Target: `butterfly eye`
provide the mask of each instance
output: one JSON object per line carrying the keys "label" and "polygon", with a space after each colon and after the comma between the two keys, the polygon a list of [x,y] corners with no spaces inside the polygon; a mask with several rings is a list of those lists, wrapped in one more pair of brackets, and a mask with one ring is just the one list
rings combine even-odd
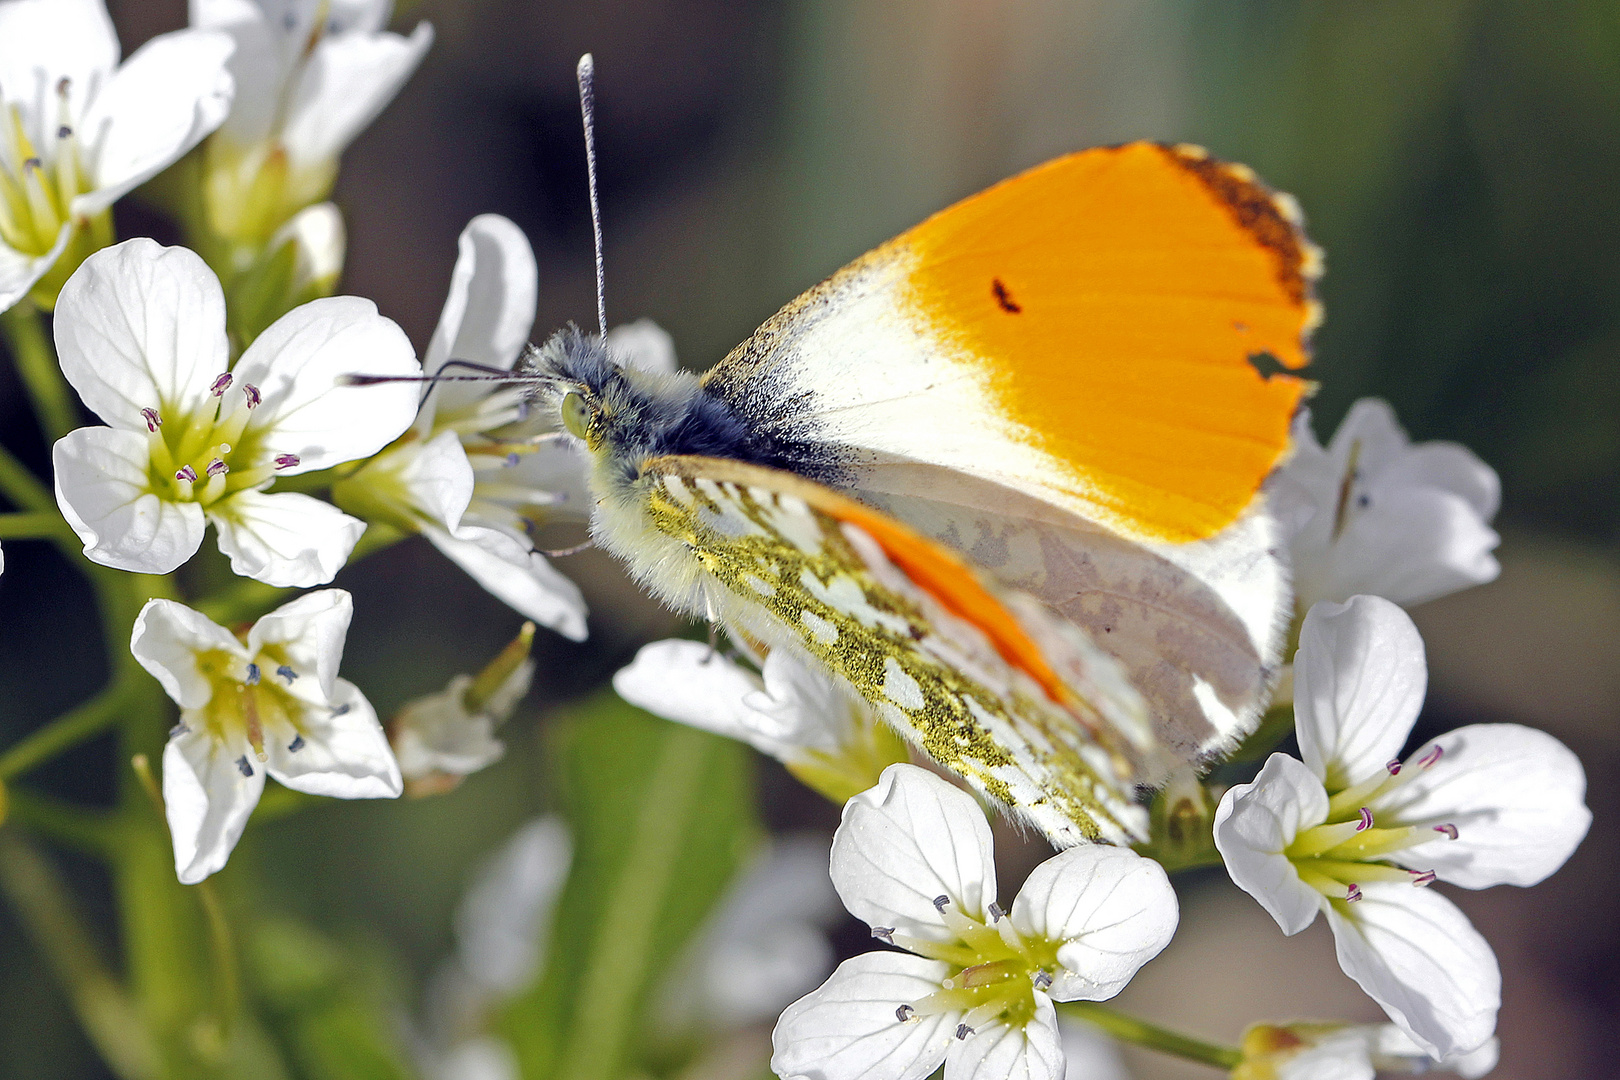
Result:
{"label": "butterfly eye", "polygon": [[582,395],[577,392],[570,391],[563,397],[560,408],[562,424],[569,433],[583,440],[588,440],[588,431],[594,418],[592,410]]}

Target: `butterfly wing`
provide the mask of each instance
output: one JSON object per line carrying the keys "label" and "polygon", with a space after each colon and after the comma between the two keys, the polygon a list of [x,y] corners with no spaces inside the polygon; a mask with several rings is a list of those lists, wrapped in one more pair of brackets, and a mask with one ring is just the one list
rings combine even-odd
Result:
{"label": "butterfly wing", "polygon": [[653,529],[699,569],[682,603],[755,640],[816,658],[852,686],[893,726],[940,764],[1026,819],[1060,846],[1092,839],[1125,842],[1143,838],[1146,818],[1132,799],[1135,784],[1156,781],[1168,765],[1150,732],[1145,705],[1116,663],[1090,643],[1082,632],[1031,597],[1002,588],[947,549],[888,516],[793,474],[723,459],[677,456],[647,461],[636,486]]}
{"label": "butterfly wing", "polygon": [[1269,696],[1289,605],[1286,576],[1258,493],[1287,448],[1290,420],[1310,384],[1290,373],[1307,363],[1306,340],[1320,313],[1310,291],[1321,260],[1302,232],[1293,201],[1269,191],[1245,167],[1212,161],[1200,149],[1140,143],[1082,152],[1048,163],[953,206],[852,264],[786,307],[704,378],[704,387],[783,440],[836,447],[837,484],[1027,589],[1092,631],[1149,697],[1160,739],[1190,761],[1227,748],[1252,727]]}
{"label": "butterfly wing", "polygon": [[846,448],[851,459],[922,461],[1022,491],[1134,540],[1183,544],[1215,536],[1241,518],[1288,447],[1290,420],[1309,384],[1292,373],[1307,362],[1305,339],[1319,315],[1310,290],[1321,260],[1302,233],[1293,200],[1271,193],[1245,167],[1213,161],[1198,148],[1139,143],[1076,153],[1047,163],[956,204],[868,254],[791,303],[705,376],[703,384],[764,430],[779,429],[782,437]]}
{"label": "butterfly wing", "polygon": [[1267,515],[1249,512],[1215,538],[1183,545],[1131,541],[1038,499],[984,480],[923,463],[911,462],[861,468],[854,483],[862,500],[959,552],[999,581],[1034,596],[1088,632],[1092,641],[1116,660],[1148,704],[1156,740],[1181,760],[1200,764],[1227,751],[1254,726],[1269,699],[1288,618],[1278,600],[1287,594],[1285,569],[1273,554],[1275,526]]}

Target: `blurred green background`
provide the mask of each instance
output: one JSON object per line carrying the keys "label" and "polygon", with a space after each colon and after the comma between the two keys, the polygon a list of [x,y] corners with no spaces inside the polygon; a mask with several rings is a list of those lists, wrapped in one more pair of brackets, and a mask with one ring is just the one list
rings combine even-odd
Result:
{"label": "blurred green background", "polygon": [[[686,366],[705,368],[796,292],[933,210],[1028,165],[1073,148],[1144,137],[1201,143],[1297,196],[1327,257],[1326,322],[1317,339],[1317,430],[1324,440],[1353,399],[1387,397],[1416,438],[1464,441],[1502,473],[1502,580],[1416,611],[1434,668],[1430,702],[1415,738],[1473,720],[1514,720],[1548,728],[1582,754],[1592,786],[1593,832],[1572,863],[1543,887],[1457,897],[1498,950],[1506,979],[1501,1077],[1612,1077],[1620,1060],[1620,781],[1620,5],[1610,0],[849,0],[744,3],[721,0],[424,0],[401,6],[397,24],[431,19],[439,36],[421,71],[346,157],[337,192],[351,240],[344,291],[371,297],[424,348],[443,300],[459,230],[477,212],[502,212],[527,230],[541,264],[539,334],[592,315],[590,245],[573,69],[580,52],[595,52],[610,321],[651,316],[672,332]],[[369,963],[383,998],[408,1007],[450,942],[450,913],[472,866],[533,813],[555,807],[554,710],[599,686],[639,643],[677,628],[597,553],[564,560],[592,602],[592,640],[577,647],[540,632],[536,691],[506,730],[508,758],[446,797],[386,804],[327,804],[252,832],[228,872],[263,886],[268,907],[299,916]],[[1185,882],[1183,933],[1120,1002],[1159,1020],[1229,1040],[1251,1019],[1377,1014],[1336,969],[1323,925],[1285,943],[1259,908],[1213,874]],[[418,540],[390,549],[338,577],[357,598],[345,669],[384,714],[494,655],[521,621]],[[11,543],[0,596],[0,747],[89,694],[103,677],[90,593],[47,545]],[[10,913],[0,908],[0,1077],[106,1077]],[[108,743],[88,745],[32,775],[32,789],[87,802],[107,798],[116,766]],[[751,766],[768,827],[831,830],[837,814],[763,761]],[[0,369],[0,437],[37,469],[47,461],[9,365]],[[118,940],[106,878],[92,861],[53,852],[107,943]],[[185,20],[179,0],[112,2],[126,49]],[[174,233],[134,203],[120,208],[121,235]],[[1137,1077],[1210,1076],[1207,1070],[1132,1055]],[[1040,852],[1007,854],[1008,891]]]}

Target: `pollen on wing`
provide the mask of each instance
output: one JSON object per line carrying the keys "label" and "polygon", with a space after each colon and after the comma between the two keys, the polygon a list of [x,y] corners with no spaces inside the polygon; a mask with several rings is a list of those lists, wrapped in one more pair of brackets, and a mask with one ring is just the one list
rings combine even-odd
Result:
{"label": "pollen on wing", "polygon": [[703,571],[758,615],[759,623],[742,625],[743,632],[768,637],[767,621],[794,636],[871,704],[888,723],[918,743],[933,758],[1003,805],[1018,807],[1051,836],[1069,844],[1088,838],[1124,841],[1141,831],[1128,792],[1117,789],[1116,770],[1105,749],[1090,742],[1066,712],[1061,717],[1027,674],[1007,669],[981,634],[943,627],[953,617],[894,565],[872,566],[873,555],[857,548],[841,520],[793,495],[715,477],[666,475],[649,487],[646,511],[653,526],[691,550]]}

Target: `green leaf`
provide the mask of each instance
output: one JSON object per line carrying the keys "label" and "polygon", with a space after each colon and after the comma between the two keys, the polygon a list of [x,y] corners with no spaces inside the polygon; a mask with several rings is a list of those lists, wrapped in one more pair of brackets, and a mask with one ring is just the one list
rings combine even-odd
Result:
{"label": "green leaf", "polygon": [[618,1080],[641,1065],[651,994],[730,881],[757,838],[748,756],[742,744],[654,718],[605,691],[554,727],[551,747],[562,807],[574,838],[574,862],[556,913],[546,965],[536,984],[509,1006],[502,1025],[518,1054],[525,1080]]}

